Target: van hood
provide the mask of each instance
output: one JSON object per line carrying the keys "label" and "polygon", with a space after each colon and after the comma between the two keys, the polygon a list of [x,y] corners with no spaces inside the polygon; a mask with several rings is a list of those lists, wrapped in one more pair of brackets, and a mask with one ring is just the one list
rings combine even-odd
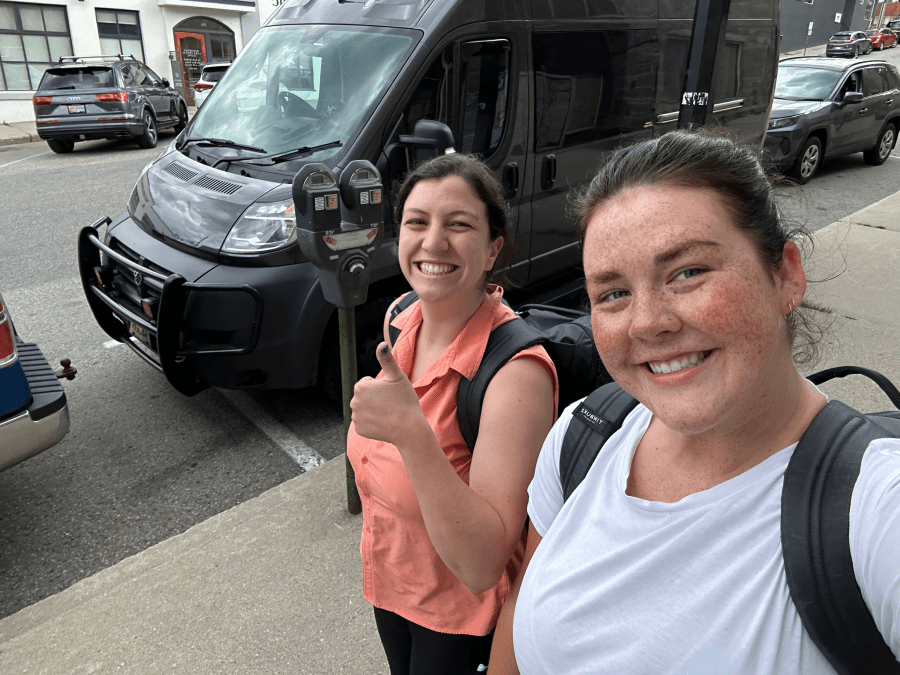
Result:
{"label": "van hood", "polygon": [[801,114],[807,114],[831,105],[831,101],[820,101],[796,100],[775,98],[773,102],[772,111],[770,115],[770,119],[776,119]]}
{"label": "van hood", "polygon": [[283,184],[238,176],[195,162],[176,152],[170,152],[146,168],[137,182],[128,203],[128,214],[148,233],[214,254],[218,253],[228,233],[246,209],[264,195]]}

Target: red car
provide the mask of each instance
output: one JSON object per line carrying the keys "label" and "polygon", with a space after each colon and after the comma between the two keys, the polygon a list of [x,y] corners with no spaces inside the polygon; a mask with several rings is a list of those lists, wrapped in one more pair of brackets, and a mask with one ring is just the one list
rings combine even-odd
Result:
{"label": "red car", "polygon": [[873,29],[864,31],[871,40],[873,50],[882,50],[885,48],[896,46],[898,39],[898,35],[888,28],[882,28],[878,29]]}

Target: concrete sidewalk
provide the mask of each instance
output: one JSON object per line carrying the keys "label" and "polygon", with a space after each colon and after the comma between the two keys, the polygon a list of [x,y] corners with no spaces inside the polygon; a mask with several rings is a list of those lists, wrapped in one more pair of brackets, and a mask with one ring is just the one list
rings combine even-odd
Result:
{"label": "concrete sidewalk", "polygon": [[[362,516],[349,516],[345,509],[344,460],[342,456],[87,579],[0,622],[0,672],[10,675],[35,673],[156,675],[163,672],[205,675],[268,673],[369,675],[388,672],[369,606],[362,600],[358,545]],[[818,368],[851,363],[874,368],[900,384],[900,199],[899,192],[816,233],[809,277],[830,280],[812,284],[807,298],[826,309],[819,318],[834,320],[825,358]],[[866,411],[890,409],[891,405],[877,387],[860,377],[824,385],[826,392]]]}

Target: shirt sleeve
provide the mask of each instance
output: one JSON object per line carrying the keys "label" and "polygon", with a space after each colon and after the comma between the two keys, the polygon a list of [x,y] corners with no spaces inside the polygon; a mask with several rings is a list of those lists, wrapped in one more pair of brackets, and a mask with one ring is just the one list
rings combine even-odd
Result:
{"label": "shirt sleeve", "polygon": [[852,494],[850,513],[850,542],[854,571],[864,599],[880,632],[896,657],[900,661],[900,439],[881,439],[872,442],[864,455],[859,476]]}
{"label": "shirt sleeve", "polygon": [[574,410],[582,401],[578,400],[567,407],[553,426],[544,442],[537,461],[534,476],[528,488],[529,497],[528,510],[529,517],[539,535],[543,538],[565,502],[559,474],[559,461],[562,443]]}

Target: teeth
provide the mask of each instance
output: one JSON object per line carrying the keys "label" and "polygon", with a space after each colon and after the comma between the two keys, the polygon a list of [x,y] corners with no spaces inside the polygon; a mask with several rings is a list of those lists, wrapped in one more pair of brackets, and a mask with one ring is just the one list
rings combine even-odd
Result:
{"label": "teeth", "polygon": [[677,372],[697,365],[703,362],[710,352],[698,352],[682,358],[681,360],[673,360],[669,362],[648,363],[650,370],[655,374],[667,374]]}
{"label": "teeth", "polygon": [[443,264],[419,263],[419,268],[424,274],[440,275],[450,273],[455,269],[455,265]]}

